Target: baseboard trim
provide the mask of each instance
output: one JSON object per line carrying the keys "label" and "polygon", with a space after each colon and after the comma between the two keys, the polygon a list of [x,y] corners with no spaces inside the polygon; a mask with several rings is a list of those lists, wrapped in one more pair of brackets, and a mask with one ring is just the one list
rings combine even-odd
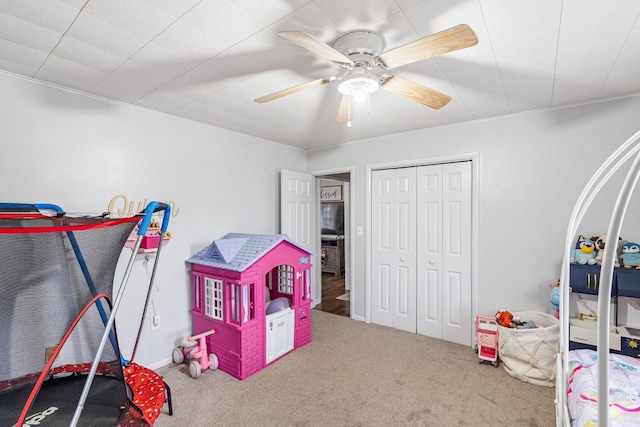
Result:
{"label": "baseboard trim", "polygon": [[173,363],[173,358],[169,357],[170,358],[162,359],[146,367],[152,370],[156,370],[166,366],[172,363]]}

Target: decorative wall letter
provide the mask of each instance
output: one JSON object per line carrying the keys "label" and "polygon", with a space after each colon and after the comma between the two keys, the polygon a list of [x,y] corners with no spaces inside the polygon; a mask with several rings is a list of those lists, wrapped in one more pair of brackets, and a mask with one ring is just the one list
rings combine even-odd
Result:
{"label": "decorative wall letter", "polygon": [[[149,204],[149,200],[145,198],[144,201],[139,201],[136,206],[136,201],[129,201],[125,195],[115,195],[110,201],[108,207],[108,212],[113,213],[117,213],[119,217],[130,217],[142,211]],[[171,216],[176,217],[180,210],[180,209],[173,200],[161,202],[171,206]]]}

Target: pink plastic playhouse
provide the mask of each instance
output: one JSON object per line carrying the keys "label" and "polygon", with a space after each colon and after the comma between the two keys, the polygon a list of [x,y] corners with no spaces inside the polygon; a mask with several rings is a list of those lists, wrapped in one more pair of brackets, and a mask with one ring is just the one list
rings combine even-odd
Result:
{"label": "pink plastic playhouse", "polygon": [[217,240],[187,260],[191,265],[193,305],[192,309],[194,335],[213,329],[215,333],[207,337],[208,350],[218,357],[219,369],[241,380],[254,374],[285,354],[310,342],[312,334],[311,311],[311,272],[310,253],[284,235],[261,235],[230,233]]}

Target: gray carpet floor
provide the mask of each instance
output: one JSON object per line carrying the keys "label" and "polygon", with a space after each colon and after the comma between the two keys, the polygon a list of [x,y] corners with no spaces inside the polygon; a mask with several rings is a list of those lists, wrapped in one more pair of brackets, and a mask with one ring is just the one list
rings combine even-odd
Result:
{"label": "gray carpet floor", "polygon": [[485,363],[479,365],[477,355],[472,348],[313,310],[313,342],[286,355],[244,381],[240,381],[221,371],[206,370],[197,380],[190,377],[187,364],[178,365],[172,364],[158,370],[172,389],[174,416],[168,416],[166,404],[154,426],[404,426],[549,427],[555,425],[554,389],[525,383],[508,375],[501,365],[497,368]]}

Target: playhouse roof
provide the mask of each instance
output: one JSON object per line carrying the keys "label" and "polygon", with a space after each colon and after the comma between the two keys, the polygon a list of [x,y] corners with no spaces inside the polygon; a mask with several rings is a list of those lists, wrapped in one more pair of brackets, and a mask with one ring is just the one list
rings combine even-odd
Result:
{"label": "playhouse roof", "polygon": [[213,267],[242,272],[280,243],[285,241],[289,243],[310,255],[310,252],[295,242],[289,239],[286,234],[268,235],[233,233],[229,233],[221,238],[213,241],[212,244],[204,248],[197,253],[186,260],[186,262]]}

